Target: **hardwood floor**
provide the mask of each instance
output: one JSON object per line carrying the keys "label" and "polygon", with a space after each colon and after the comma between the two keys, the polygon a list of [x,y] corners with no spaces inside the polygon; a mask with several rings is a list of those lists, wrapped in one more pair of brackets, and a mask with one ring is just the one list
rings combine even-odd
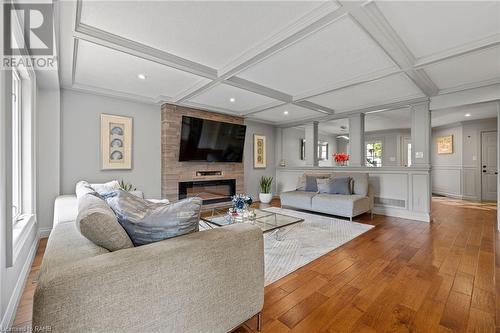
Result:
{"label": "hardwood floor", "polygon": [[[434,198],[432,204],[432,224],[376,215],[372,221],[368,214],[354,219],[358,222],[376,225],[373,229],[266,287],[263,314],[263,332],[415,332],[495,332],[496,324],[495,317],[500,318],[500,307],[496,304],[500,296],[500,271],[500,257],[496,257],[494,253],[500,253],[500,237],[496,230],[496,204],[474,203],[443,198]],[[33,293],[36,284],[31,282],[36,276],[47,240],[42,240],[15,320],[16,327],[30,324]],[[234,332],[254,332],[256,322],[255,317]],[[271,206],[279,206],[279,201],[273,200]]]}

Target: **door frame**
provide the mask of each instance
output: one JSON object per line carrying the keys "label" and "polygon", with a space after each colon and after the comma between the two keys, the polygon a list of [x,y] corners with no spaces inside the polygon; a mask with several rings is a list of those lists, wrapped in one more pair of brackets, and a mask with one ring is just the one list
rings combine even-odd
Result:
{"label": "door frame", "polygon": [[[480,130],[479,133],[479,165],[479,176],[480,174],[479,181],[480,197],[480,201],[483,201],[483,194],[482,190],[483,184],[482,178],[483,178],[482,166],[483,150],[482,151],[483,145],[483,136],[482,138],[483,133],[486,133],[493,132],[497,133],[497,171],[499,167],[498,163],[499,139],[499,137],[498,130]],[[495,202],[498,202],[498,195],[499,189],[497,185],[497,201],[496,199]],[[498,179],[499,175],[497,173],[497,183],[498,185]]]}

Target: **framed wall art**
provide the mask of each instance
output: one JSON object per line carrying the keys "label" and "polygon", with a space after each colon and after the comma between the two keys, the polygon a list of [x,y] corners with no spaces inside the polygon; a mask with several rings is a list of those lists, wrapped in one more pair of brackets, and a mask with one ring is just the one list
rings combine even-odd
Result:
{"label": "framed wall art", "polygon": [[101,114],[101,166],[102,170],[109,170],[132,169],[132,143],[133,119],[129,117],[118,116],[114,115]]}
{"label": "framed wall art", "polygon": [[437,146],[437,153],[440,154],[453,154],[453,135],[445,135],[447,136],[442,136],[438,137],[436,142]]}
{"label": "framed wall art", "polygon": [[266,168],[266,137],[262,135],[254,135],[254,168]]}

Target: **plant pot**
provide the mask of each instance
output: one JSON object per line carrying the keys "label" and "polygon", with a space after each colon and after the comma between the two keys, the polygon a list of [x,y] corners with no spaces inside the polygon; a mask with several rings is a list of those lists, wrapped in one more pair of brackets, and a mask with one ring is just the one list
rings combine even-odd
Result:
{"label": "plant pot", "polygon": [[259,199],[261,203],[263,203],[267,204],[271,202],[272,198],[272,193],[259,193]]}

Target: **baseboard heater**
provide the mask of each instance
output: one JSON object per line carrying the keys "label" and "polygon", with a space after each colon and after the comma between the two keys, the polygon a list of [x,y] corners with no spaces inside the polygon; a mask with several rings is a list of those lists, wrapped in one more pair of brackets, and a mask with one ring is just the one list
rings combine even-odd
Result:
{"label": "baseboard heater", "polygon": [[406,208],[406,201],[401,199],[383,198],[379,197],[375,197],[374,200],[375,204],[379,205],[397,207],[402,208]]}

